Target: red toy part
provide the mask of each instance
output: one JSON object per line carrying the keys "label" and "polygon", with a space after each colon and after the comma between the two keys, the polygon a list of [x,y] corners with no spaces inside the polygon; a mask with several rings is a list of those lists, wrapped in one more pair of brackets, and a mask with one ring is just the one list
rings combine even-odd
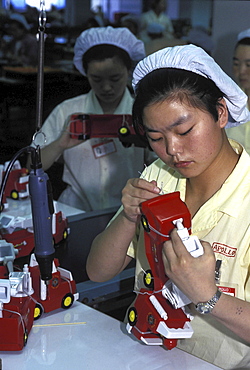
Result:
{"label": "red toy part", "polygon": [[10,303],[4,304],[3,317],[0,317],[0,351],[19,351],[23,349],[27,342],[28,336],[33,324],[34,317],[35,301],[29,296],[24,297],[12,297]]}
{"label": "red toy part", "polygon": [[53,213],[52,224],[52,231],[54,243],[56,245],[63,240],[66,240],[68,236],[69,231],[67,218],[65,217],[61,211],[60,211]]}
{"label": "red toy part", "polygon": [[107,137],[111,138],[112,137],[119,138],[122,143],[126,146],[130,146],[132,143],[139,147],[146,147],[147,144],[137,136],[134,129],[132,120],[132,116],[128,114],[108,114],[98,115],[94,114],[90,115],[81,113],[76,113],[71,115],[70,122],[70,131],[71,137],[76,139],[85,140],[96,137],[100,138]]}
{"label": "red toy part", "polygon": [[21,229],[9,234],[1,233],[3,238],[8,242],[13,244],[16,250],[17,248],[18,253],[17,257],[23,257],[27,256],[31,253],[34,248],[34,234],[26,229]]}
{"label": "red toy part", "polygon": [[41,280],[39,267],[33,255],[32,255],[29,269],[31,274],[34,291],[34,296],[36,303],[34,318],[36,320],[44,313],[50,312],[59,308],[63,308],[66,309],[71,307],[74,301],[78,299],[79,295],[76,288],[76,284],[70,272],[60,267],[57,259],[55,259],[53,265],[52,278],[47,286],[43,280]]}
{"label": "red toy part", "polygon": [[6,267],[7,266],[1,265],[0,266],[0,279],[8,279],[9,273]]}
{"label": "red toy part", "polygon": [[[9,228],[0,230],[0,235],[8,242],[13,244],[18,251],[18,258],[30,255],[33,250],[35,245],[33,229],[32,227],[27,227],[29,228],[17,229],[12,232],[8,232]],[[57,211],[59,212],[54,213],[52,217],[52,230],[54,243],[55,245],[59,244],[62,240],[66,240],[69,233],[68,222],[61,211]],[[14,225],[10,228],[14,230]],[[12,216],[5,216],[6,220],[8,217]]]}
{"label": "red toy part", "polygon": [[165,241],[169,239],[169,235],[175,226],[172,222],[181,218],[183,219],[183,223],[187,229],[191,232],[191,218],[190,213],[185,203],[180,199],[179,192],[174,192],[154,198],[154,199],[146,201],[141,204],[142,217],[141,218],[142,224],[145,230],[144,237],[146,254],[152,273],[154,284],[154,290],[158,291],[162,289],[163,285],[166,281],[168,279],[165,273],[162,258],[162,248]]}
{"label": "red toy part", "polygon": [[141,289],[137,297],[133,306],[128,310],[128,331],[134,335],[138,339],[149,345],[163,345],[169,350],[173,348],[177,345],[177,340],[181,338],[190,338],[193,333],[191,326],[185,314],[182,309],[174,309],[160,293],[149,294],[148,290],[144,289]]}
{"label": "red toy part", "polygon": [[[15,200],[25,198],[29,196],[28,183],[29,182],[28,169],[24,168],[21,168],[19,161],[16,161],[14,166],[10,172],[8,178],[3,195],[2,204],[6,204],[6,198],[9,197]],[[8,162],[6,162],[4,166],[0,164],[0,178],[1,182],[5,174],[6,169],[8,164]]]}
{"label": "red toy part", "polygon": [[19,351],[26,345],[29,333],[33,324],[34,316],[35,302],[32,298],[33,292],[31,277],[26,265],[24,266],[23,271],[13,271],[13,262],[15,258],[15,251],[13,245],[4,240],[0,240],[0,262],[2,263],[0,267],[0,351]]}
{"label": "red toy part", "polygon": [[0,265],[0,351],[18,351],[23,349],[27,342],[28,336],[33,324],[34,319],[38,319],[44,312],[50,312],[59,308],[69,308],[79,296],[76,290],[76,285],[69,271],[59,267],[59,262],[55,259],[53,265],[52,279],[47,286],[41,279],[39,267],[34,255],[31,255],[30,266],[24,264],[23,271],[13,271],[13,261],[15,257],[15,251],[13,245],[4,240],[0,240],[0,261],[3,265]]}
{"label": "red toy part", "polygon": [[151,345],[159,345],[163,344],[166,348],[171,349],[176,346],[178,338],[190,338],[193,333],[190,323],[190,319],[181,308],[175,309],[163,295],[163,291],[168,278],[165,273],[162,257],[162,251],[163,243],[169,239],[169,235],[175,226],[173,222],[178,219],[182,219],[185,226],[190,232],[191,224],[191,218],[186,204],[180,200],[179,191],[174,193],[166,194],[144,202],[141,204],[142,216],[142,224],[144,228],[144,233],[145,249],[150,268],[151,269],[144,272],[144,283],[145,287],[138,292],[134,305],[128,310],[128,321],[127,330],[145,343]]}

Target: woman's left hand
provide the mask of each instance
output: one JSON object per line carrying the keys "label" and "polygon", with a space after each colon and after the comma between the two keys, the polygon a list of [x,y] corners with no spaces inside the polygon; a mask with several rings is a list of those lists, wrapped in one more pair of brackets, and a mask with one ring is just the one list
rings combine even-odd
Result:
{"label": "woman's left hand", "polygon": [[201,242],[205,253],[202,256],[195,258],[188,252],[177,232],[176,228],[170,233],[170,240],[164,243],[162,252],[164,265],[166,274],[185,295],[195,304],[201,302],[205,302],[212,298],[216,291],[217,290],[215,282],[215,256],[210,244],[207,242]]}

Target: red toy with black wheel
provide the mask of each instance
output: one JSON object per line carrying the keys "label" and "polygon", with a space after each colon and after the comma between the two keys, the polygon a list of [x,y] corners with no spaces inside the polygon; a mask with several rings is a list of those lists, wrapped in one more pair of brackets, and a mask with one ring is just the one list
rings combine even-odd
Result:
{"label": "red toy with black wheel", "polygon": [[169,239],[170,232],[177,226],[178,232],[187,248],[194,257],[197,257],[203,253],[203,249],[198,240],[190,238],[191,228],[191,218],[190,213],[186,205],[180,198],[179,192],[175,192],[156,197],[141,204],[142,215],[141,220],[144,230],[145,252],[149,263],[150,269],[144,272],[144,287],[137,293],[137,297],[133,305],[128,311],[128,319],[127,330],[140,340],[149,345],[163,345],[168,349],[174,348],[177,344],[177,340],[183,338],[190,338],[193,333],[190,323],[191,317],[184,308],[185,303],[178,304],[178,294],[173,294],[172,289],[173,285],[165,273],[162,257],[162,251],[163,243]]}
{"label": "red toy with black wheel", "polygon": [[82,140],[86,140],[92,138],[118,138],[126,148],[133,144],[138,147],[147,147],[147,142],[143,140],[136,134],[134,129],[132,120],[132,116],[128,114],[90,114],[76,113],[70,116],[69,129],[71,138]]}

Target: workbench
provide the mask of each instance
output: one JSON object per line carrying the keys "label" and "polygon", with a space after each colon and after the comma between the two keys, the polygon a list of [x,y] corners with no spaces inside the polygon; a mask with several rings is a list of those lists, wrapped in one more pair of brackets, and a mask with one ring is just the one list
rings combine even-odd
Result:
{"label": "workbench", "polygon": [[48,369],[59,370],[69,369],[80,370],[135,370],[142,369],[151,370],[155,369],[174,370],[214,370],[219,368],[195,357],[176,348],[169,351],[160,346],[148,346],[138,341],[126,331],[125,324],[96,310],[76,301],[71,308],[67,310],[60,309],[44,315],[35,322],[29,335],[26,347],[20,352],[0,352],[0,357],[2,361],[2,370],[44,370]]}
{"label": "workbench", "polygon": [[[113,215],[116,211],[117,207],[97,211],[87,212],[69,206],[56,201],[58,210],[62,211],[68,221],[69,233],[67,240],[61,242],[55,249],[55,257],[59,260],[60,266],[70,271],[77,285],[77,290],[79,294],[79,301],[95,307],[102,311],[122,320],[127,308],[134,298],[133,290],[134,280],[134,261],[121,273],[113,279],[103,283],[95,283],[89,280],[86,270],[86,260],[94,237],[104,229]],[[31,208],[30,199],[16,200],[8,199],[8,208],[1,214],[16,217],[31,217]],[[18,259],[19,264],[29,263],[29,257]]]}

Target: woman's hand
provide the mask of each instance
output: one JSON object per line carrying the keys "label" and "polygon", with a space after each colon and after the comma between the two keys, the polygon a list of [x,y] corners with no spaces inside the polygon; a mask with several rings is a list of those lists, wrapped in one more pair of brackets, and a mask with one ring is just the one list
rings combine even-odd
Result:
{"label": "woman's hand", "polygon": [[56,140],[58,144],[62,150],[63,151],[66,149],[68,149],[80,144],[85,140],[80,140],[75,138],[71,138],[70,133],[70,125],[71,115],[70,115],[65,122],[64,129],[58,139]]}
{"label": "woman's hand", "polygon": [[155,181],[149,182],[143,179],[134,178],[127,181],[126,185],[122,192],[122,201],[124,208],[105,230],[94,239],[87,261],[87,272],[90,279],[94,281],[106,281],[112,278],[122,271],[127,265],[132,260],[127,254],[128,248],[135,234],[137,225],[136,224],[138,217],[141,213],[140,204],[144,201],[155,197],[159,195],[160,190],[157,186]]}
{"label": "woman's hand", "polygon": [[195,258],[189,253],[179,236],[175,228],[170,235],[170,240],[164,243],[162,252],[163,254],[163,262],[165,267],[165,271],[167,275],[190,300],[195,304],[201,302],[205,302],[212,298],[216,291],[217,290],[215,282],[215,258],[214,253],[209,243],[205,242],[201,242],[205,253],[202,256]]}
{"label": "woman's hand", "polygon": [[122,205],[123,203],[125,217],[132,222],[136,223],[138,218],[141,214],[140,204],[144,201],[154,198],[159,195],[161,189],[157,187],[156,181],[149,182],[143,179],[139,178],[134,178],[127,181],[127,183],[122,192]]}
{"label": "woman's hand", "polygon": [[[70,116],[69,116],[66,121],[64,126],[65,126],[61,133],[61,135],[54,141],[42,148],[41,152],[41,156],[43,167],[45,171],[50,168],[53,163],[62,155],[65,149],[68,149],[80,144],[84,141],[76,139],[71,138],[70,133],[69,123],[70,121]],[[27,163],[27,168],[30,168],[30,158],[29,156]]]}

